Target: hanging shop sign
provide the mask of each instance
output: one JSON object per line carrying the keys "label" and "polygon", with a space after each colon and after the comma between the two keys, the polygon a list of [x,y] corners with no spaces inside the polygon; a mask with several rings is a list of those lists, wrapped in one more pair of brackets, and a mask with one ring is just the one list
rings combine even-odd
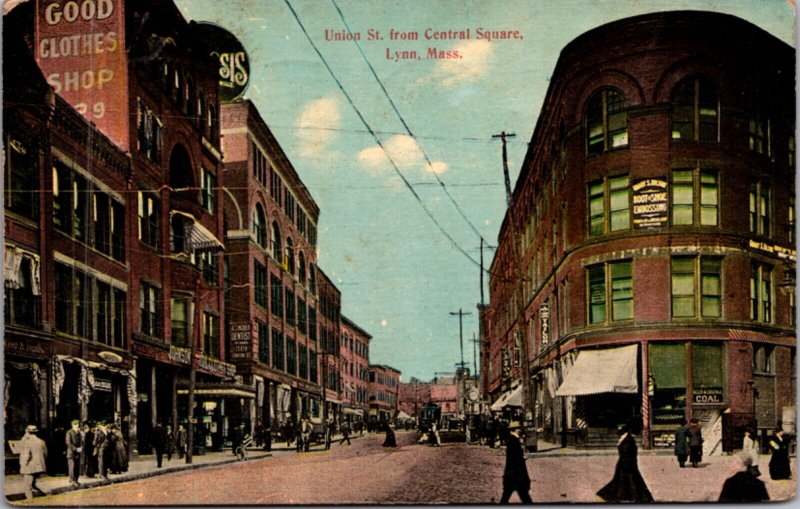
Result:
{"label": "hanging shop sign", "polygon": [[219,63],[218,79],[219,89],[219,97],[221,102],[232,102],[243,96],[249,84],[250,67],[248,54],[241,43],[232,33],[218,25],[207,22],[199,22],[197,26],[199,39],[204,41],[211,57]]}
{"label": "hanging shop sign", "polygon": [[37,0],[35,22],[35,58],[49,85],[74,108],[123,150],[129,150],[128,126],[129,122],[128,101],[119,99],[127,96],[127,59],[125,47],[125,29],[124,0]]}
{"label": "hanging shop sign", "polygon": [[111,364],[118,364],[123,361],[123,357],[113,352],[109,351],[102,351],[97,353],[97,356],[103,360]]}
{"label": "hanging shop sign", "polygon": [[95,377],[94,382],[94,391],[112,392],[112,387],[111,380],[102,378]]}
{"label": "hanging shop sign", "polygon": [[235,323],[230,325],[231,349],[231,360],[245,360],[250,357],[251,349],[251,327],[250,323],[245,322],[243,323]]}
{"label": "hanging shop sign", "polygon": [[655,229],[667,226],[668,222],[668,204],[669,200],[668,181],[662,178],[651,178],[635,180],[632,186],[633,220],[634,229],[640,230]]}
{"label": "hanging shop sign", "polygon": [[714,405],[723,403],[723,392],[722,388],[696,388],[692,390],[693,396],[693,400],[694,404],[712,404]]}
{"label": "hanging shop sign", "polygon": [[545,345],[549,344],[550,340],[550,310],[549,303],[543,303],[540,307],[541,333],[541,344]]}

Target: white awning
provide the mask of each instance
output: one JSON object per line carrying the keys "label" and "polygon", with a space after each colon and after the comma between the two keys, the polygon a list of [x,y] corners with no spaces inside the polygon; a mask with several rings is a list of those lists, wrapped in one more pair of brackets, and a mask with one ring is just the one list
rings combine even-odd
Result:
{"label": "white awning", "polygon": [[345,415],[354,415],[363,416],[363,410],[360,409],[344,408],[343,407],[342,412]]}
{"label": "white awning", "polygon": [[205,249],[224,248],[223,244],[219,241],[213,233],[204,226],[191,214],[176,210],[172,210],[170,214],[184,216],[191,221],[186,227],[185,236],[187,243],[190,249]]}
{"label": "white awning", "polygon": [[522,407],[522,392],[523,386],[520,384],[515,388],[502,394],[500,398],[490,406],[491,411],[500,411],[505,407],[509,406],[516,407]]}
{"label": "white awning", "polygon": [[598,350],[580,350],[577,359],[563,382],[556,392],[556,396],[575,396],[605,393],[619,393],[634,394],[638,392],[637,368],[637,360],[638,344],[621,347]]}

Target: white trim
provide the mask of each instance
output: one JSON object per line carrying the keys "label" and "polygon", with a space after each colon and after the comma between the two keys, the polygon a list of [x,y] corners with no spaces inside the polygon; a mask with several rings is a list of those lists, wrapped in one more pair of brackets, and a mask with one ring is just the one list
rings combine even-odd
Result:
{"label": "white trim", "polygon": [[53,256],[54,261],[71,266],[91,276],[97,280],[109,284],[118,289],[128,292],[128,286],[126,283],[86,265],[85,264],[57,251],[54,251]]}
{"label": "white trim", "polygon": [[126,202],[120,193],[112,189],[88,172],[80,165],[55,147],[50,147],[55,158],[59,160],[69,168],[79,174],[88,181],[89,181],[99,190],[111,196],[125,207]]}

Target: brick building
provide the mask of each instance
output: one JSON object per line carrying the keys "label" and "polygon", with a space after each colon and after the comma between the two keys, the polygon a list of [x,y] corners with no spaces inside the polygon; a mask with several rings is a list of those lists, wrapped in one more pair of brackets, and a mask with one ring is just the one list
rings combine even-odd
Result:
{"label": "brick building", "polygon": [[342,314],[341,319],[340,363],[341,395],[342,403],[340,421],[354,422],[363,421],[368,412],[369,378],[369,343],[372,336]]}
{"label": "brick building", "polygon": [[420,409],[431,401],[431,384],[412,377],[408,382],[400,382],[398,389],[398,409],[417,419],[419,416]]}
{"label": "brick building", "polygon": [[619,423],[629,421],[646,446],[661,445],[683,418],[698,417],[708,431],[707,451],[718,445],[722,432],[757,422],[762,431],[774,430],[784,416],[794,416],[796,371],[795,238],[795,139],[794,50],[762,30],[734,16],[700,12],[663,12],[620,20],[587,32],[567,45],[560,55],[514,190],[513,205],[504,220],[491,270],[491,304],[481,316],[489,345],[483,359],[487,390],[494,402],[522,375],[522,363],[529,362],[535,425],[551,438],[601,439]]}
{"label": "brick building", "polygon": [[384,365],[369,365],[369,388],[368,403],[369,407],[368,420],[371,423],[384,423],[390,421],[395,417],[398,409],[398,394],[401,372],[394,368]]}
{"label": "brick building", "polygon": [[318,312],[321,364],[320,371],[324,386],[323,398],[325,402],[323,411],[325,419],[338,416],[340,412],[342,403],[341,394],[341,374],[339,370],[340,362],[339,358],[341,350],[340,340],[341,332],[341,292],[321,268],[318,272],[319,298],[319,314]]}
{"label": "brick building", "polygon": [[302,415],[320,418],[320,400],[317,319],[320,307],[317,295],[316,236],[319,208],[252,102],[247,99],[222,105],[222,129],[226,159],[224,213],[226,255],[225,259],[227,322],[231,361],[235,363],[244,384],[252,388],[256,396],[242,410],[242,416],[253,428],[259,420],[276,430],[291,417],[296,423]]}

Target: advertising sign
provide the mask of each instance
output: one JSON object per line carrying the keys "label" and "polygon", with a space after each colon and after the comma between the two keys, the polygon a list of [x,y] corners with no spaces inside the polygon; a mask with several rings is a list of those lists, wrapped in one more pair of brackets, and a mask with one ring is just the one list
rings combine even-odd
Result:
{"label": "advertising sign", "polygon": [[127,61],[125,47],[125,33],[124,0],[36,0],[35,33],[35,58],[49,85],[63,98],[123,150],[129,150],[128,126],[128,104],[120,97],[127,97]]}
{"label": "advertising sign", "polygon": [[722,388],[694,388],[692,392],[693,394],[693,400],[694,404],[710,404],[714,405],[723,403],[723,392]]}
{"label": "advertising sign", "polygon": [[251,351],[251,340],[250,323],[236,323],[231,325],[230,333],[231,343],[230,341],[231,349],[230,353],[231,357],[231,360],[244,359],[248,359]]}
{"label": "advertising sign", "polygon": [[662,178],[651,178],[636,180],[632,185],[633,213],[633,221],[634,229],[640,230],[661,228],[668,225],[668,205],[669,201],[667,180]]}
{"label": "advertising sign", "polygon": [[541,332],[541,344],[545,345],[549,344],[550,340],[550,309],[548,303],[545,303],[540,306]]}
{"label": "advertising sign", "polygon": [[200,38],[205,42],[211,56],[219,61],[219,97],[221,102],[232,102],[242,97],[249,84],[250,68],[248,55],[240,41],[229,31],[213,23],[202,22],[197,24]]}

